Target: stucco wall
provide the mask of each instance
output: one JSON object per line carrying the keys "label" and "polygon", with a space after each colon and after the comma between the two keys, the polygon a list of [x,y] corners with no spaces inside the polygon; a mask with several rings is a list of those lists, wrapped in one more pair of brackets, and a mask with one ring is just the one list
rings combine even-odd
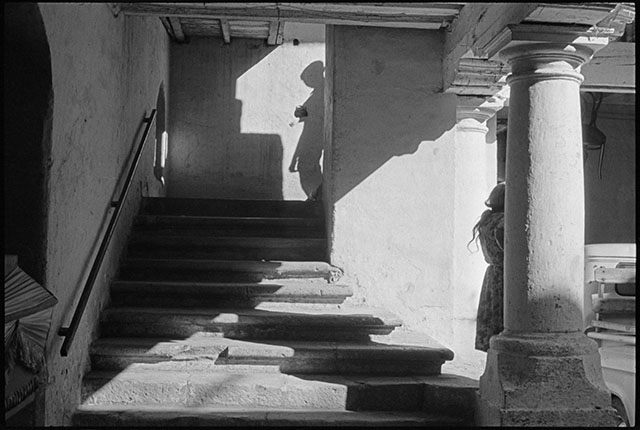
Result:
{"label": "stucco wall", "polygon": [[[330,157],[326,164],[325,200],[330,222],[331,262],[345,270],[345,280],[357,288],[352,302],[383,307],[397,313],[409,328],[422,331],[449,345],[453,332],[452,295],[455,173],[455,141],[456,95],[441,94],[441,67],[442,35],[436,32],[413,30],[329,26],[328,31],[328,79],[332,79],[333,105],[328,108],[327,131]],[[481,203],[487,196],[477,196]]]}
{"label": "stucco wall", "polygon": [[61,357],[59,352],[63,339],[57,335],[58,328],[68,325],[90,268],[91,257],[96,253],[101,235],[107,225],[111,199],[117,199],[121,188],[120,179],[126,171],[129,157],[141,135],[143,118],[154,108],[160,83],[168,84],[168,37],[158,18],[114,16],[106,4],[44,4],[40,5],[50,46],[52,67],[54,99],[48,211],[48,247],[45,285],[58,297],[47,346],[49,376],[46,394],[46,425],[67,425],[73,409],[79,402],[81,379],[88,366],[88,347],[96,334],[99,311],[107,303],[109,281],[114,278],[123,247],[142,194],[153,196],[163,195],[162,186],[153,177],[153,137],[148,143],[118,228],[114,235],[75,340],[67,357]]}
{"label": "stucco wall", "polygon": [[[590,150],[584,167],[585,181],[585,226],[586,232],[585,243],[636,243],[636,138],[635,95],[605,94],[596,122],[597,126],[606,136],[605,150],[602,168],[602,179],[598,179],[598,164],[599,152]],[[588,105],[584,121],[589,122],[591,105]]]}
{"label": "stucco wall", "polygon": [[[321,182],[320,163],[323,142],[322,133],[324,115],[322,67],[324,63],[324,26],[286,23],[283,45],[269,47],[264,40],[232,38],[230,44],[225,44],[222,38],[208,37],[193,37],[189,43],[171,46],[171,114],[169,126],[169,151],[167,167],[168,196],[176,197],[304,200]],[[309,115],[302,123],[293,114],[296,106],[306,104]]]}

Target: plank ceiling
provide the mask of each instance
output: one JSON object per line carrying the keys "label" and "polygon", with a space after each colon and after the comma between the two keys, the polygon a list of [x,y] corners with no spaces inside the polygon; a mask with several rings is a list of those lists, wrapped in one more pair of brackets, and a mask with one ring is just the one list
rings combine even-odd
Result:
{"label": "plank ceiling", "polygon": [[[343,25],[357,25],[438,30],[449,27],[468,3],[457,2],[435,3],[251,3],[170,3],[137,2],[133,3],[112,3],[112,8],[130,15],[159,16],[173,41],[183,42],[194,36],[206,36],[221,37],[228,43],[234,38],[252,38],[263,39],[272,45],[281,43],[285,22],[300,22]],[[538,7],[526,18],[526,22],[567,25],[595,25],[618,5],[627,3],[535,3]]]}
{"label": "plank ceiling", "polygon": [[[264,39],[269,45],[281,44],[284,27],[287,22],[346,25],[357,25],[435,30],[448,28],[469,3],[448,2],[444,3],[157,3],[138,2],[134,3],[110,3],[116,13],[121,11],[128,15],[158,16],[172,39],[178,42],[185,42],[194,36],[210,36],[223,38],[226,43],[230,43],[232,38]],[[633,3],[531,3],[537,7],[523,22],[548,25],[579,25],[612,27],[612,22],[600,22],[606,16],[615,18],[621,14],[633,14]],[[625,31],[624,27],[616,29],[617,37]],[[635,26],[633,32],[635,42]]]}
{"label": "plank ceiling", "polygon": [[323,24],[354,25],[430,29],[434,30],[445,28],[454,20],[466,3],[273,3],[144,3],[118,3],[116,8],[129,15],[156,15],[161,19],[170,36],[177,41],[184,41],[193,36],[204,36],[223,37],[228,44],[232,38],[250,38],[265,39],[269,45],[282,43],[282,34],[286,22],[319,23]]}

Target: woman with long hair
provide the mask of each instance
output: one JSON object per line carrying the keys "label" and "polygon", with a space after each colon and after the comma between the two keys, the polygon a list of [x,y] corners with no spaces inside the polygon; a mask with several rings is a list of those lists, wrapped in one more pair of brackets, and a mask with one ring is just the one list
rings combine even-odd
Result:
{"label": "woman with long hair", "polygon": [[504,247],[504,213],[505,183],[501,182],[491,192],[485,204],[489,209],[483,212],[478,222],[472,229],[473,236],[469,244],[478,239],[485,259],[489,265],[484,276],[477,314],[475,348],[486,352],[489,348],[489,339],[503,330],[503,299]]}

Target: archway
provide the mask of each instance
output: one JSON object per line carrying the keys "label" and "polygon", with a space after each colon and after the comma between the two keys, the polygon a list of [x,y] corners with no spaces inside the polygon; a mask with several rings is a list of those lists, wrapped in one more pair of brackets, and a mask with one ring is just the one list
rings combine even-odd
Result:
{"label": "archway", "polygon": [[164,170],[167,153],[167,149],[168,139],[166,123],[166,104],[164,90],[164,83],[161,83],[158,93],[156,104],[156,128],[154,156],[154,175],[164,186]]}
{"label": "archway", "polygon": [[[4,225],[5,255],[17,255],[19,266],[39,283],[46,286],[45,272],[46,268],[48,193],[48,168],[50,164],[53,104],[53,96],[50,51],[43,20],[37,3],[6,3],[4,7],[4,42],[3,46],[4,74],[3,112],[4,162]],[[25,407],[6,421],[10,425],[44,425],[44,390],[37,389],[34,403],[24,399]],[[12,374],[13,387],[19,387],[22,376],[17,372]]]}
{"label": "archway", "polygon": [[50,52],[43,21],[37,3],[7,3],[4,7],[4,116],[4,218],[5,254],[17,254],[20,267],[37,281],[44,284],[46,256],[47,192],[47,162],[51,149],[51,129],[53,100]]}

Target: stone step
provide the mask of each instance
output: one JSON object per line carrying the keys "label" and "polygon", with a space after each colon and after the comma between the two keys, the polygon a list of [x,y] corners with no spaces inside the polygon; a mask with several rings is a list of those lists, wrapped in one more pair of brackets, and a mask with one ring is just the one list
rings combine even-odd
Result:
{"label": "stone step", "polygon": [[264,426],[275,427],[298,427],[327,426],[344,427],[348,426],[373,428],[380,427],[460,427],[470,424],[459,417],[452,417],[417,411],[407,412],[390,411],[386,412],[370,411],[319,410],[296,410],[206,407],[173,407],[159,406],[95,405],[93,406],[79,406],[73,417],[73,425],[79,427],[90,427],[99,426],[122,427],[151,426],[156,427],[198,427],[202,426],[217,427],[260,427]]}
{"label": "stone step", "polygon": [[146,368],[166,371],[177,370],[196,370],[200,371],[250,373],[262,372],[344,374],[399,375],[439,375],[441,365],[452,358],[452,352],[433,340],[425,339],[425,346],[397,345],[372,342],[356,342],[242,341],[214,336],[199,335],[185,340],[176,340],[152,338],[102,338],[91,345],[92,370],[113,370],[129,368]]}
{"label": "stone step", "polygon": [[304,279],[283,279],[275,281],[264,281],[257,283],[232,283],[180,282],[116,281],[111,284],[111,305],[116,306],[132,306],[136,304],[142,304],[149,307],[200,307],[204,306],[245,307],[254,307],[261,303],[268,302],[303,303],[341,303],[354,292],[348,285],[330,284],[324,280]]}
{"label": "stone step", "polygon": [[199,236],[191,235],[168,235],[155,232],[134,232],[129,242],[128,257],[167,258],[202,258],[218,260],[277,260],[300,261],[321,261],[326,259],[326,239],[296,238],[252,237],[220,237],[203,235]]}
{"label": "stone step", "polygon": [[186,338],[202,332],[215,333],[223,337],[239,339],[269,339],[329,341],[334,340],[367,340],[369,335],[375,334],[380,335],[388,334],[403,323],[398,318],[392,315],[347,312],[342,310],[331,311],[327,309],[301,312],[280,312],[255,309],[166,308],[122,307],[110,307],[103,312],[101,320],[101,332],[103,337],[147,337]]}
{"label": "stone step", "polygon": [[210,216],[227,217],[267,217],[290,218],[323,218],[323,207],[320,201],[290,201],[268,200],[197,199],[183,198],[153,198],[149,197],[143,199],[141,214],[160,215]]}
{"label": "stone step", "polygon": [[301,218],[253,217],[220,217],[153,215],[138,215],[134,222],[134,232],[154,232],[165,235],[221,236],[250,237],[286,237],[309,238],[325,238],[324,220],[320,218]]}
{"label": "stone step", "polygon": [[285,279],[289,278],[304,279],[324,279],[335,283],[342,273],[339,269],[325,262],[319,261],[259,261],[192,259],[128,258],[121,265],[120,280],[171,281],[226,282],[259,282],[266,279]]}
{"label": "stone step", "polygon": [[[102,405],[156,405],[188,407],[200,406],[235,407],[288,409],[304,409],[370,411],[428,411],[433,408],[446,410],[445,404],[458,401],[458,409],[464,406],[475,389],[465,381],[454,381],[453,385],[439,376],[374,376],[310,374],[302,375],[291,375],[275,373],[250,374],[242,373],[219,373],[207,371],[155,371],[139,370],[134,368],[121,371],[92,371],[86,375],[83,382],[81,402],[83,406]],[[442,404],[425,404],[425,393],[434,389],[444,396]],[[455,414],[462,415],[465,411],[458,410]]]}

